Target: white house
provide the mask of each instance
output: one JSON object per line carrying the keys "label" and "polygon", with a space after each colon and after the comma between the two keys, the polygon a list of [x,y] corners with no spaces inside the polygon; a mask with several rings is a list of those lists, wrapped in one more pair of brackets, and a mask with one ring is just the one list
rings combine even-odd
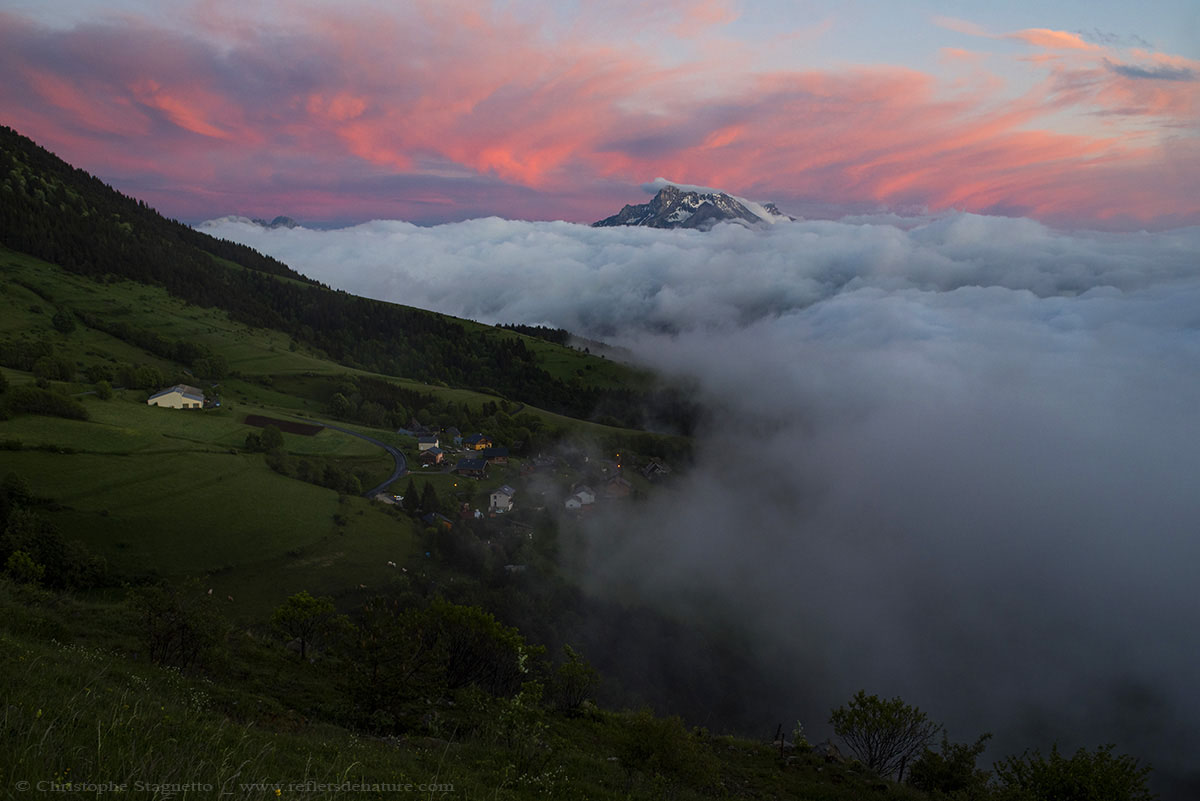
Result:
{"label": "white house", "polygon": [[513,504],[513,499],[515,492],[511,487],[504,485],[491,493],[490,497],[489,512],[504,512],[511,511]]}
{"label": "white house", "polygon": [[565,508],[572,511],[581,509],[583,506],[587,506],[595,503],[596,497],[594,491],[590,488],[586,486],[581,486],[576,488],[575,492],[565,500]]}
{"label": "white house", "polygon": [[419,452],[439,447],[439,437],[435,434],[423,434],[418,437],[418,448]]}
{"label": "white house", "polygon": [[198,408],[203,408],[205,398],[202,390],[188,385],[180,384],[160,391],[150,396],[147,401],[148,405],[179,409]]}

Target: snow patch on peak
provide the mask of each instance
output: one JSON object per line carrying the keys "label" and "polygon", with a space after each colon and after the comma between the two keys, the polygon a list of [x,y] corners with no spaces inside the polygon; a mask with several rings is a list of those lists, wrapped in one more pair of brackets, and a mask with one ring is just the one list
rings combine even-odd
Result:
{"label": "snow patch on peak", "polygon": [[297,228],[302,226],[292,218],[280,215],[269,221],[259,218],[251,218],[240,215],[227,215],[218,218],[207,220],[195,227],[200,230],[209,227],[214,227],[224,224],[232,224],[252,226],[269,229],[284,228]]}
{"label": "snow patch on peak", "polygon": [[252,225],[257,225],[251,218],[239,215],[228,215],[204,221],[197,226],[198,230],[208,227],[216,227],[229,224]]}
{"label": "snow patch on peak", "polygon": [[673,187],[683,192],[689,192],[704,195],[713,195],[728,194],[719,189],[682,183],[670,180],[662,177],[658,177],[651,181],[641,185],[641,189],[651,194],[655,194],[660,191],[669,187]]}
{"label": "snow patch on peak", "polygon": [[772,225],[782,221],[793,221],[789,216],[779,212],[774,203],[761,203],[715,188],[672,181],[664,177],[659,177],[641,185],[641,190],[654,194],[671,187],[686,193],[694,193],[703,197],[696,199],[685,196],[685,202],[696,207],[706,200],[721,206],[716,201],[721,196],[729,197],[741,204],[748,210],[763,221]]}

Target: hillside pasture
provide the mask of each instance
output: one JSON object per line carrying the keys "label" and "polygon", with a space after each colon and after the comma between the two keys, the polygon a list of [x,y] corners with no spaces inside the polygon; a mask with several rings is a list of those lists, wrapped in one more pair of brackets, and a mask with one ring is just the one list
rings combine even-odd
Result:
{"label": "hillside pasture", "polygon": [[58,504],[43,512],[50,521],[104,558],[119,574],[130,578],[206,576],[212,585],[237,598],[239,612],[261,616],[290,595],[303,589],[337,595],[368,582],[377,588],[397,572],[385,563],[407,559],[413,547],[410,521],[391,517],[383,506],[278,475],[265,466],[262,456],[221,453],[61,454],[29,450],[3,453],[4,468],[27,478],[34,493]]}
{"label": "hillside pasture", "polygon": [[4,455],[9,468],[28,479],[36,495],[52,498],[64,508],[47,513],[51,520],[125,571],[193,575],[266,559],[312,543],[333,529],[338,493],[279,476],[266,468],[260,456],[188,452],[123,455],[68,454],[22,451]]}
{"label": "hillside pasture", "polygon": [[274,426],[284,433],[289,433],[301,436],[314,436],[325,430],[324,426],[307,424],[289,420],[283,420],[255,414],[245,416],[243,421],[246,425],[263,428],[270,426]]}

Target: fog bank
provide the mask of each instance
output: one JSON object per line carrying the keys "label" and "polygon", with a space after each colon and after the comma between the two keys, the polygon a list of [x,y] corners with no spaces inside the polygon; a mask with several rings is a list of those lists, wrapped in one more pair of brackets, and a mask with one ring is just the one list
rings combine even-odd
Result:
{"label": "fog bank", "polygon": [[695,378],[714,414],[698,440],[698,468],[652,500],[612,546],[592,549],[587,576],[598,593],[614,586],[687,614],[725,614],[755,636],[764,658],[794,665],[795,685],[779,714],[821,732],[829,710],[860,688],[919,704],[961,741],[992,730],[1001,753],[1112,742],[1153,762],[1162,776],[1185,774],[1196,761],[1187,746],[1200,740],[1200,652],[1193,572],[1200,559],[1200,368],[1200,228],[1153,234],[1063,233],[1031,221],[964,215],[905,222],[796,222],[757,232],[726,224],[708,232],[617,229],[485,219],[427,228],[383,220],[338,231],[268,230],[229,219],[200,229],[251,245],[326,283],[354,292],[492,322],[548,324],[621,344],[661,371]]}

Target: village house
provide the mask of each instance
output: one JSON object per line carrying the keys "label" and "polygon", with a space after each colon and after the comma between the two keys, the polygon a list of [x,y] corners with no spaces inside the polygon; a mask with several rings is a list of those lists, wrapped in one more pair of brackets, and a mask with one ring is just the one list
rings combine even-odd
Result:
{"label": "village house", "polygon": [[564,504],[567,510],[577,510],[595,503],[596,497],[594,491],[585,484],[576,488],[573,494],[567,498]]}
{"label": "village house", "polygon": [[445,430],[446,437],[450,439],[456,447],[461,447],[463,443],[463,437],[460,431],[457,427],[451,426]]}
{"label": "village house", "polygon": [[606,497],[615,499],[628,497],[632,491],[632,484],[626,479],[619,475],[614,475],[606,482],[605,491]]}
{"label": "village house", "polygon": [[463,438],[463,446],[473,450],[482,450],[493,446],[494,443],[492,439],[481,433],[476,433]]}
{"label": "village house", "polygon": [[453,470],[460,475],[467,477],[481,478],[486,476],[487,461],[483,459],[464,458],[459,460]]}
{"label": "village house", "polygon": [[440,526],[447,529],[452,528],[454,522],[441,513],[432,512],[425,515],[420,519],[427,525],[435,527]]}
{"label": "village house", "polygon": [[483,449],[479,455],[490,463],[502,464],[507,463],[509,456],[509,449],[506,447],[495,446]]}
{"label": "village house", "polygon": [[655,458],[650,460],[641,472],[644,477],[652,481],[665,477],[671,473],[670,467],[660,460]]}
{"label": "village house", "polygon": [[410,435],[419,437],[426,434],[437,434],[437,429],[432,426],[427,426],[421,423],[413,416],[408,424],[407,429],[403,429]]}
{"label": "village house", "polygon": [[148,405],[175,409],[203,408],[205,401],[204,392],[198,388],[182,384],[178,384],[153,394],[147,400]]}
{"label": "village house", "polygon": [[445,451],[438,447],[432,447],[421,452],[419,457],[422,465],[432,466],[442,463],[445,455]]}
{"label": "village house", "polygon": [[489,512],[509,512],[513,507],[513,499],[515,492],[510,486],[504,485],[492,492],[490,496]]}
{"label": "village house", "polygon": [[432,448],[438,448],[439,444],[439,439],[436,433],[427,433],[418,436],[418,450],[423,452]]}

